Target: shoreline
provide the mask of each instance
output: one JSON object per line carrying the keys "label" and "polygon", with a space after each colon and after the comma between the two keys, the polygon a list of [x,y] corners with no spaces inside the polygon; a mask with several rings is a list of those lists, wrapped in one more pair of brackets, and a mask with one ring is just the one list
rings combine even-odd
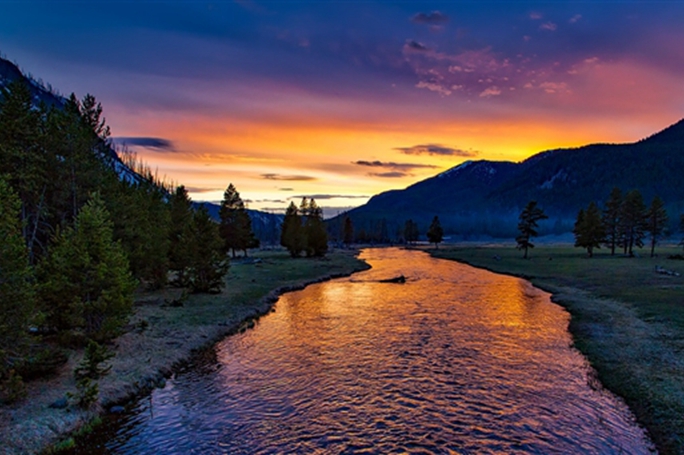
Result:
{"label": "shoreline", "polygon": [[[274,305],[282,294],[303,289],[309,285],[347,276],[371,268],[368,264],[358,259],[358,250],[337,250],[325,259],[296,259],[267,253],[255,255],[263,261],[231,264],[225,291],[214,295],[192,294],[181,308],[164,306],[164,301],[178,297],[180,290],[169,289],[137,295],[129,326],[133,328],[114,340],[115,357],[109,362],[112,366],[110,373],[99,381],[100,395],[96,408],[86,411],[72,408],[54,409],[49,405],[63,398],[66,392],[75,390],[72,372],[83,352],[71,353],[69,360],[54,377],[28,382],[29,398],[17,405],[0,408],[0,455],[48,453],[61,446],[68,446],[73,435],[100,416],[110,413],[113,407],[125,406],[165,384],[165,380],[191,362],[194,357],[227,337],[253,327],[262,316],[274,311]],[[235,290],[234,281],[249,280],[240,290]],[[147,328],[141,330],[142,322],[146,320]],[[271,274],[272,268],[279,271]]]}
{"label": "shoreline", "polygon": [[684,407],[684,387],[681,383],[684,371],[684,362],[681,354],[684,343],[681,333],[664,320],[645,321],[636,305],[584,289],[578,285],[582,278],[573,277],[577,283],[547,276],[537,276],[533,269],[528,273],[521,273],[505,263],[508,257],[502,259],[498,254],[488,260],[483,256],[472,259],[465,258],[464,251],[478,249],[486,251],[490,255],[504,251],[501,247],[481,247],[467,246],[460,251],[445,249],[421,249],[436,258],[450,260],[495,273],[521,278],[551,295],[551,301],[566,310],[570,316],[568,330],[573,340],[573,345],[587,360],[596,373],[600,385],[625,402],[635,417],[637,424],[646,430],[647,435],[661,454],[679,454],[684,448],[684,416],[672,404]]}

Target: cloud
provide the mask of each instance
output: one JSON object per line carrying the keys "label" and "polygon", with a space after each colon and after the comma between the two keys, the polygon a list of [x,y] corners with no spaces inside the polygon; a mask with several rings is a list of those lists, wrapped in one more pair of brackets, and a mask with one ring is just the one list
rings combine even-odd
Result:
{"label": "cloud", "polygon": [[190,193],[207,193],[217,191],[223,191],[223,189],[221,188],[207,188],[199,187],[185,186],[185,189]]}
{"label": "cloud", "polygon": [[533,20],[538,20],[542,19],[543,15],[541,13],[537,12],[532,12],[529,14],[529,18]]}
{"label": "cloud", "polygon": [[557,28],[557,24],[554,23],[550,21],[539,26],[540,30],[555,31]]}
{"label": "cloud", "polygon": [[495,86],[491,86],[482,91],[479,96],[482,97],[498,96],[502,93],[500,89],[499,88]]}
{"label": "cloud", "polygon": [[289,187],[285,188],[279,188],[280,191],[294,191],[294,189]]}
{"label": "cloud", "polygon": [[271,173],[261,174],[262,179],[270,180],[287,181],[312,181],[317,179],[314,177],[302,175],[286,175]]}
{"label": "cloud", "polygon": [[449,96],[453,92],[449,88],[445,87],[440,84],[436,82],[421,81],[414,85],[418,88],[424,88],[431,91],[436,92],[443,96]]}
{"label": "cloud", "polygon": [[417,41],[413,40],[407,40],[404,45],[404,50],[410,52],[424,52],[429,51],[429,48],[425,45]]}
{"label": "cloud", "polygon": [[577,14],[570,18],[568,22],[572,24],[577,23],[582,17],[582,15],[581,14]]}
{"label": "cloud", "polygon": [[370,176],[386,178],[399,178],[408,176],[409,174],[404,172],[398,171],[389,171],[391,172],[377,173],[369,173],[368,175]]}
{"label": "cloud", "polygon": [[360,166],[377,167],[381,167],[398,170],[408,170],[425,168],[429,168],[433,169],[438,167],[434,165],[421,164],[407,163],[383,162],[379,161],[371,161],[360,160],[352,163]]}
{"label": "cloud", "polygon": [[136,147],[141,147],[160,152],[174,152],[176,151],[172,142],[169,140],[163,138],[149,137],[117,137],[113,138],[113,142],[118,145]]}
{"label": "cloud", "polygon": [[480,152],[473,150],[466,150],[449,147],[439,144],[421,144],[408,147],[398,147],[393,149],[408,155],[433,155],[448,156],[471,157],[477,156]]}
{"label": "cloud", "polygon": [[330,194],[314,194],[310,195],[300,195],[292,196],[292,198],[297,198],[297,199],[306,197],[307,198],[320,200],[341,199],[339,198],[346,199],[363,199],[368,198],[371,196],[363,195],[352,195]]}
{"label": "cloud", "polygon": [[411,17],[411,22],[428,25],[440,25],[449,21],[449,17],[439,11],[433,11],[429,13],[418,13]]}

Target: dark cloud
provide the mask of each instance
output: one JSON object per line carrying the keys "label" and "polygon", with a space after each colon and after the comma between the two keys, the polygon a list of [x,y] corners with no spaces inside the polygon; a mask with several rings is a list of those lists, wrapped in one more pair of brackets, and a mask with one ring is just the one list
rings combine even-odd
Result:
{"label": "dark cloud", "polygon": [[317,179],[314,177],[302,175],[284,175],[272,173],[265,174],[260,174],[262,179],[270,180],[287,181],[310,181]]}
{"label": "dark cloud", "polygon": [[347,199],[362,199],[370,197],[366,195],[352,195],[330,194],[313,194],[311,195],[302,195],[292,196],[292,198],[301,198],[305,197],[310,198],[321,200],[326,200],[342,198]]}
{"label": "dark cloud", "polygon": [[118,145],[137,147],[141,147],[156,151],[171,152],[175,151],[173,143],[169,140],[163,138],[149,137],[119,137],[113,138],[113,142]]}
{"label": "dark cloud", "polygon": [[280,191],[294,191],[294,189],[292,188],[279,188]]}
{"label": "dark cloud", "polygon": [[424,164],[404,163],[373,161],[358,160],[352,163],[360,166],[377,167],[382,167],[391,169],[400,170],[424,169],[428,168],[432,169],[437,168],[437,166]]}
{"label": "dark cloud", "polygon": [[429,50],[429,48],[423,44],[417,41],[413,40],[407,40],[404,46],[404,49],[408,51],[419,52],[425,52]]}
{"label": "dark cloud", "polygon": [[396,150],[408,155],[435,155],[448,156],[471,157],[477,156],[480,152],[473,150],[466,150],[449,147],[439,144],[422,144],[420,145],[416,145],[409,147],[397,147]]}
{"label": "dark cloud", "polygon": [[433,11],[429,13],[418,13],[411,17],[411,21],[415,23],[421,24],[432,25],[440,25],[449,21],[449,17],[439,11]]}
{"label": "dark cloud", "polygon": [[386,178],[399,178],[408,176],[411,175],[405,172],[397,171],[390,171],[392,172],[376,173],[369,173],[368,175],[370,176]]}

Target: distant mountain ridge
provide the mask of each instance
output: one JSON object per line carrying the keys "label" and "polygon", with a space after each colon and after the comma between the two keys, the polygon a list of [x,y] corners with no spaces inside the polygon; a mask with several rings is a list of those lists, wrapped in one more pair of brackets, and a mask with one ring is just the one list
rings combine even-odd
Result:
{"label": "distant mountain ridge", "polygon": [[[621,144],[595,144],[569,149],[556,149],[539,153],[519,163],[481,160],[465,162],[440,174],[412,185],[403,190],[393,190],[374,196],[364,205],[348,212],[356,228],[377,235],[380,229],[392,234],[400,232],[406,220],[410,218],[419,223],[419,230],[424,233],[433,216],[438,215],[447,234],[468,237],[486,236],[507,237],[515,233],[519,211],[529,200],[536,200],[551,218],[542,226],[545,233],[563,233],[571,230],[578,210],[593,201],[603,203],[614,186],[626,191],[633,189],[641,191],[647,204],[656,194],[665,201],[672,223],[684,209],[684,119],[659,132],[635,143]],[[339,225],[341,221],[335,220],[330,225]]]}

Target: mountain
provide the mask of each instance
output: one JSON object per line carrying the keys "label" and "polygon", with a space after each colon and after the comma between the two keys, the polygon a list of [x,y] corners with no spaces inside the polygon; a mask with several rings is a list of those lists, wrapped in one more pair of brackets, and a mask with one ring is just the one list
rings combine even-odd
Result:
{"label": "mountain", "polygon": [[[391,237],[395,233],[400,233],[406,220],[412,219],[418,223],[420,231],[424,233],[433,217],[437,214],[447,234],[468,237],[486,236],[509,237],[515,233],[518,213],[529,200],[536,200],[551,218],[542,225],[542,233],[562,233],[571,231],[578,210],[593,201],[603,203],[614,186],[624,190],[639,189],[647,203],[657,194],[665,201],[673,226],[678,214],[684,212],[684,119],[677,123],[645,139],[629,144],[594,144],[572,149],[559,149],[542,152],[520,162],[467,161],[438,175],[410,186],[403,190],[393,190],[374,196],[364,205],[348,212],[356,229],[377,237],[383,228]],[[339,226],[341,221],[333,220],[330,225]]]}

